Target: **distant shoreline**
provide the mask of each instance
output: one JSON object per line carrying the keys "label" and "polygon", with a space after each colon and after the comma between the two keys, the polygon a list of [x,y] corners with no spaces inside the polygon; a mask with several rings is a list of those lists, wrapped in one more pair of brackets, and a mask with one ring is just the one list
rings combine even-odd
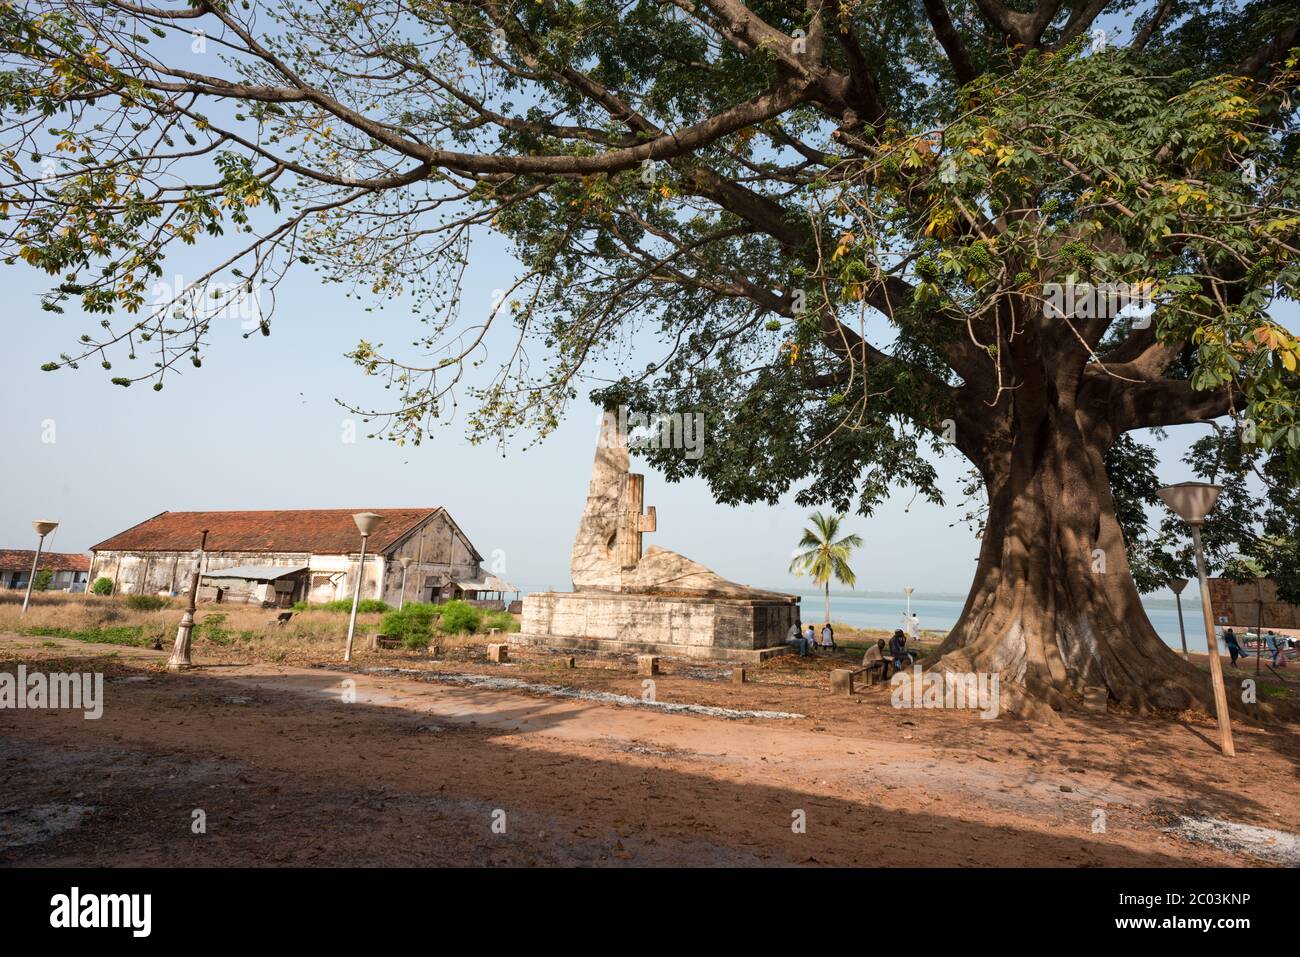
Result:
{"label": "distant shoreline", "polygon": [[[905,604],[908,596],[900,590],[896,591],[843,591],[831,590],[830,595],[831,601],[862,599],[893,599]],[[914,602],[930,601],[965,603],[967,594],[941,593],[923,593],[918,590],[913,593],[912,598]],[[769,586],[757,586],[768,590],[793,594],[803,598],[815,598],[824,600],[825,593],[817,590],[784,588]],[[1173,609],[1177,608],[1176,599],[1140,595],[1143,606]],[[1192,608],[1200,610],[1199,596],[1188,596],[1183,598],[1182,605],[1185,611]]]}

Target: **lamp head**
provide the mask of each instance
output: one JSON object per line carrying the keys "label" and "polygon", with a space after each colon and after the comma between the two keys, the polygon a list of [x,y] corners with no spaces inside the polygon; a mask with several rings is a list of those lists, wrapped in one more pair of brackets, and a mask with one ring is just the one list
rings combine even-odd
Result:
{"label": "lamp head", "polygon": [[1171,578],[1167,583],[1168,587],[1177,595],[1183,591],[1188,583],[1188,580],[1184,578]]}
{"label": "lamp head", "polygon": [[410,556],[402,556],[399,558],[399,562],[404,569],[408,569],[411,564],[412,564],[413,560]]}
{"label": "lamp head", "polygon": [[355,513],[353,516],[354,521],[358,529],[363,536],[369,536],[377,525],[382,520],[382,516],[372,512]]}
{"label": "lamp head", "polygon": [[43,521],[40,520],[32,522],[32,527],[40,537],[44,537],[57,528],[59,523],[55,521]]}
{"label": "lamp head", "polygon": [[1193,525],[1203,524],[1206,516],[1213,508],[1222,489],[1219,485],[1196,482],[1185,482],[1158,489],[1157,494],[1165,504],[1185,521]]}

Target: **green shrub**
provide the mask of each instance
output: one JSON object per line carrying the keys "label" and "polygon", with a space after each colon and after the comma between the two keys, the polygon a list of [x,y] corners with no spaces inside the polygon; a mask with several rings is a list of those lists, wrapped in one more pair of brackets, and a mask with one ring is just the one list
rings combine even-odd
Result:
{"label": "green shrub", "polygon": [[512,614],[505,611],[498,611],[484,614],[481,627],[486,631],[496,627],[505,633],[519,632],[520,626]]}
{"label": "green shrub", "polygon": [[482,619],[482,614],[480,610],[460,600],[452,600],[441,606],[440,630],[448,635],[457,633],[472,634],[480,630]]}
{"label": "green shrub", "polygon": [[432,640],[432,623],[437,614],[431,606],[417,605],[406,605],[401,611],[391,611],[384,615],[380,629],[381,633],[391,638],[399,639],[407,648],[420,649],[427,647]]}
{"label": "green shrub", "polygon": [[37,574],[33,583],[33,589],[38,592],[45,592],[49,587],[52,582],[54,575],[53,571],[46,569],[41,569]]}
{"label": "green shrub", "polygon": [[106,577],[98,577],[91,587],[91,592],[96,595],[106,596],[112,594],[113,590],[113,583],[111,579]]}
{"label": "green shrub", "polygon": [[143,595],[131,595],[126,597],[125,602],[129,608],[142,611],[154,611],[166,608],[170,605],[170,600],[165,596],[141,594]]}
{"label": "green shrub", "polygon": [[195,626],[194,632],[195,636],[216,645],[227,646],[234,643],[234,638],[224,626],[227,615],[218,613],[208,615]]}

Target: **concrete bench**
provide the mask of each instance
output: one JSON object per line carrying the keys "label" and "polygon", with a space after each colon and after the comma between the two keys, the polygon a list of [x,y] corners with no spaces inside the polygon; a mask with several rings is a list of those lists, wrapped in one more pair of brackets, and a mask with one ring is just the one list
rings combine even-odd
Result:
{"label": "concrete bench", "polygon": [[855,668],[834,669],[831,673],[831,693],[851,695],[854,693],[855,678],[866,673],[868,687],[872,686],[880,680],[883,669],[878,666],[859,666]]}

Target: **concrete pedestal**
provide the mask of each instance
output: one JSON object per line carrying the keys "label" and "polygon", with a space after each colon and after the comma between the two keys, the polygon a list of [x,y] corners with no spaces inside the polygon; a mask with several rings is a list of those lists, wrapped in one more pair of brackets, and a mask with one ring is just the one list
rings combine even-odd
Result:
{"label": "concrete pedestal", "polygon": [[785,637],[800,612],[797,599],[720,598],[638,594],[591,590],[578,592],[546,592],[529,594],[524,600],[521,632],[508,637],[512,644],[582,649],[643,655],[652,654],[754,663],[789,650]]}

